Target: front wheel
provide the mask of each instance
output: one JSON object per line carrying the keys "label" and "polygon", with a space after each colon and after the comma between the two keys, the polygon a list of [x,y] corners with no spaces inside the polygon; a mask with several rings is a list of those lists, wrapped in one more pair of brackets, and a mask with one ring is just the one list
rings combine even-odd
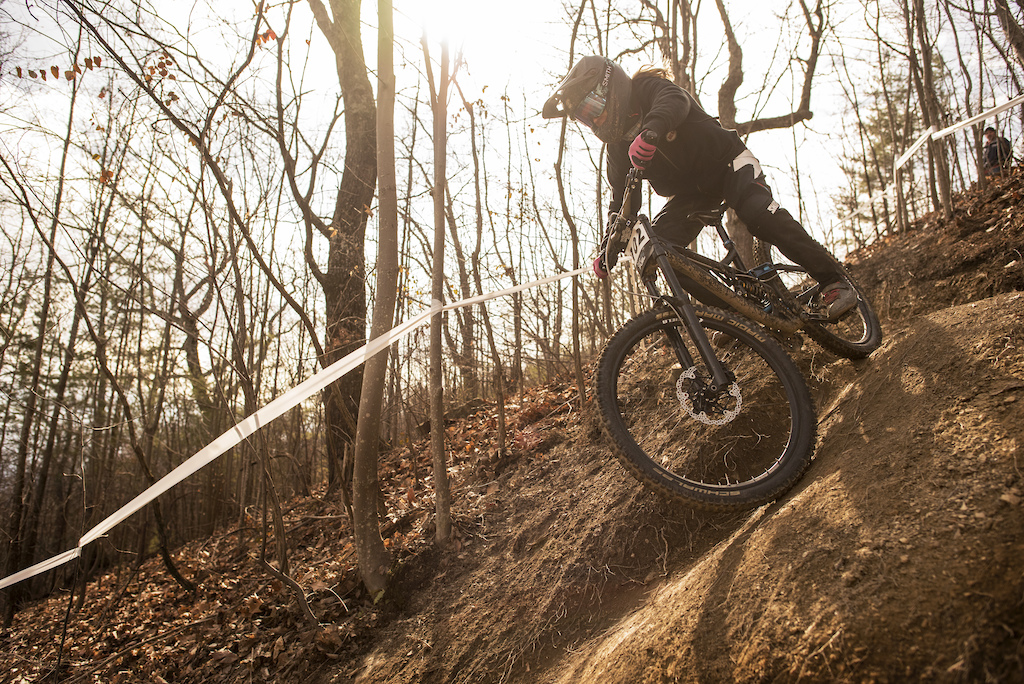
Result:
{"label": "front wheel", "polygon": [[816,310],[818,284],[800,267],[787,262],[778,250],[769,243],[755,238],[753,251],[755,262],[759,264],[771,263],[775,266],[777,277],[768,282],[780,304],[801,317],[803,330],[823,348],[837,355],[852,359],[865,358],[880,346],[883,337],[880,323],[865,293],[837,259],[829,256],[857,294],[858,302],[855,308],[836,321],[830,321]]}
{"label": "front wheel", "polygon": [[613,440],[619,460],[643,483],[669,496],[704,509],[740,508],[772,501],[792,487],[810,463],[815,441],[816,419],[810,394],[797,367],[776,342],[754,324],[716,309],[697,307],[698,314],[729,377],[729,386],[716,389],[683,323],[671,309],[654,309],[631,320],[610,339],[598,364],[596,383],[598,405],[605,428]]}

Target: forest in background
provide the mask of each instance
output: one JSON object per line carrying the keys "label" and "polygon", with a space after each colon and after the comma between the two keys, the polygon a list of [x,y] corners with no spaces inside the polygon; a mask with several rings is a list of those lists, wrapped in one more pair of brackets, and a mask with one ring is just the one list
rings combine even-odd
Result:
{"label": "forest in background", "polygon": [[[363,343],[372,327],[382,331],[426,309],[433,298],[450,301],[514,286],[588,263],[601,229],[608,192],[597,142],[573,125],[541,124],[539,105],[578,55],[607,53],[628,68],[657,63],[758,150],[791,148],[769,175],[785,204],[839,254],[896,231],[978,181],[982,129],[991,122],[1014,141],[1023,127],[1020,107],[926,147],[905,170],[899,186],[906,202],[864,202],[893,187],[893,162],[927,127],[954,124],[1020,93],[1024,4],[1017,0],[792,3],[757,14],[723,2],[575,2],[537,26],[553,52],[514,63],[518,86],[475,67],[472,56],[403,28],[401,3],[393,8],[398,30],[389,35],[389,2],[372,7],[350,0],[195,6],[189,15],[140,2],[1,2],[0,7],[0,222],[0,303],[0,574],[5,575],[74,546],[81,534],[241,419]],[[403,444],[479,397],[513,402],[524,387],[564,375],[584,385],[583,365],[636,307],[624,272],[611,287],[585,276],[450,313],[430,331],[419,331],[380,358],[378,427],[360,445],[357,406],[368,385],[356,372],[237,448],[84,551],[83,578],[117,563],[160,553],[174,575],[169,549],[228,525],[251,530],[250,544],[269,540],[280,498],[309,493],[322,483],[355,514],[388,515],[351,486],[381,444]],[[10,588],[2,597],[5,621],[21,602],[71,581],[59,570]],[[276,548],[262,547],[268,570],[288,577],[287,544],[279,534]],[[831,151],[842,182],[823,195],[821,148]],[[398,55],[389,88],[386,54]],[[392,176],[379,175],[390,153]]]}

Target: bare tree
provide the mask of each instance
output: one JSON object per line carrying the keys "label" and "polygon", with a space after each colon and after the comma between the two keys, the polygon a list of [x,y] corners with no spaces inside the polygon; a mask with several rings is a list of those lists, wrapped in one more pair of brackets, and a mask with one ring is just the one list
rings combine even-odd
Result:
{"label": "bare tree", "polygon": [[[477,145],[475,104],[468,101],[460,87],[459,92],[470,122],[470,137],[474,174],[476,245],[472,254],[472,270],[474,275],[477,295],[484,295],[481,273],[480,255],[483,238],[483,204],[481,186],[481,171],[480,156]],[[503,457],[506,450],[506,422],[504,365],[495,341],[494,327],[487,313],[486,303],[480,302],[480,311],[494,368],[493,378],[497,408],[497,453]]]}
{"label": "bare tree", "polygon": [[[562,166],[566,132],[568,121],[564,117],[561,122],[558,157],[555,163],[555,173],[562,213],[570,231],[572,248],[572,270],[578,269],[580,261],[578,229],[568,206],[564,184]],[[579,401],[582,406],[586,399],[586,391],[580,352],[579,293],[579,281],[574,277],[572,287],[572,323],[573,367]],[[570,65],[574,60],[574,49],[578,31],[583,18],[586,5],[584,0],[577,12],[570,42],[569,57]],[[556,309],[556,315],[561,316],[561,307]]]}
{"label": "bare tree", "polygon": [[[905,1],[902,6],[906,26],[911,74],[918,93],[919,101],[922,105],[923,123],[926,129],[941,124],[942,110],[936,88],[932,43],[928,32],[924,0],[913,0],[913,9]],[[937,208],[941,207],[947,219],[952,218],[952,204],[950,190],[950,182],[944,144],[929,137],[928,144],[931,177],[933,184],[937,181],[939,194],[936,198],[933,185],[933,201]]]}
{"label": "bare tree", "polygon": [[[434,153],[434,180],[432,190],[434,205],[434,233],[432,277],[432,300],[435,304],[443,301],[444,273],[446,166],[447,144],[447,115],[448,89],[453,76],[450,69],[448,41],[442,42],[439,78],[435,80],[426,35],[422,41],[430,91],[431,106],[433,113]],[[434,474],[436,521],[435,540],[440,545],[447,544],[451,536],[451,495],[448,477],[444,438],[444,389],[441,364],[442,360],[441,332],[442,314],[438,311],[430,320],[430,400],[431,450]]]}
{"label": "bare tree", "polygon": [[[386,333],[393,324],[398,278],[398,206],[394,138],[395,77],[393,60],[394,40],[391,0],[381,0],[378,4],[378,43],[377,138],[378,142],[377,171],[380,198],[378,251],[376,265],[376,289],[370,337],[374,339]],[[378,449],[385,382],[389,355],[381,353],[367,360],[363,381],[355,445],[353,479],[354,533],[361,577],[372,595],[384,590],[390,559],[381,537],[377,512],[377,502],[380,491],[377,470]]]}
{"label": "bare tree", "polygon": [[[365,338],[366,307],[364,242],[366,225],[376,186],[376,116],[374,99],[363,54],[361,31],[360,0],[330,0],[330,14],[321,0],[308,0],[318,26],[335,53],[337,74],[345,106],[344,115],[346,143],[344,169],[330,226],[322,229],[329,242],[328,264],[324,271],[312,264],[311,239],[307,241],[307,262],[322,286],[326,299],[326,323],[325,366],[362,345]],[[332,468],[343,460],[344,444],[351,441],[355,428],[356,407],[362,383],[361,370],[350,374],[325,391],[325,410],[328,427],[328,456]]]}
{"label": "bare tree", "polygon": [[[996,15],[998,19],[999,23],[1006,35],[1008,42],[1021,66],[1024,66],[1024,29],[1021,24],[1015,16],[1007,0],[993,0]],[[1018,1],[1018,9],[1024,9],[1020,8],[1020,4]]]}

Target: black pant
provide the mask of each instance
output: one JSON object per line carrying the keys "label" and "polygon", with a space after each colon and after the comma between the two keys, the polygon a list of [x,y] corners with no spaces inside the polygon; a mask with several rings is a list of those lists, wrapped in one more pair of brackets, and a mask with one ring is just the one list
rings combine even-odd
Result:
{"label": "black pant", "polygon": [[824,287],[843,277],[826,250],[815,241],[792,215],[775,201],[756,160],[749,152],[745,152],[725,170],[719,184],[721,197],[717,198],[704,194],[679,194],[671,198],[656,216],[652,226],[656,235],[672,243],[685,246],[695,239],[703,226],[699,221],[688,220],[686,216],[695,211],[715,208],[722,199],[733,209],[752,235],[777,247],[786,257],[802,267]]}

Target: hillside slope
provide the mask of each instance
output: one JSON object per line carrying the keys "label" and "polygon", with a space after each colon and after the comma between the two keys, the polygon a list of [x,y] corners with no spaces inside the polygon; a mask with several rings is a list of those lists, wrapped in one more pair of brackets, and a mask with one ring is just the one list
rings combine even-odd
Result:
{"label": "hillside slope", "polygon": [[54,672],[56,681],[295,682],[703,682],[1024,681],[1024,457],[1024,284],[1022,178],[1016,176],[983,192],[961,196],[953,223],[929,217],[907,235],[888,238],[850,257],[851,268],[877,304],[887,336],[882,348],[862,363],[836,359],[808,342],[793,353],[810,384],[820,419],[817,458],[796,489],[779,502],[742,514],[709,514],[671,504],[646,491],[616,462],[591,410],[574,411],[569,386],[536,387],[509,412],[515,438],[509,457],[495,457],[493,410],[483,410],[449,427],[455,486],[456,540],[442,553],[431,545],[429,458],[424,442],[391,454],[381,465],[392,518],[385,527],[386,540],[398,560],[392,587],[377,604],[361,590],[340,504],[315,498],[290,502],[286,515],[292,570],[321,626],[308,623],[288,590],[255,563],[258,541],[238,542],[245,528],[180,548],[175,559],[200,586],[194,595],[181,593],[154,559],[90,582],[83,609],[70,612],[67,595],[38,602],[18,614],[14,628],[0,635],[0,682],[30,682]]}
{"label": "hillside slope", "polygon": [[765,681],[1024,681],[1024,520],[1020,448],[1024,435],[1024,296],[1024,262],[1018,250],[1024,241],[1020,177],[980,194],[960,198],[956,220],[948,225],[930,217],[911,234],[882,242],[851,258],[856,275],[877,299],[887,333],[886,343],[866,362],[836,360],[807,343],[798,359],[811,383],[821,421],[817,459],[797,489],[782,501],[746,515],[726,519],[670,506],[642,490],[611,459],[603,437],[593,428],[564,427],[567,439],[547,454],[493,480],[491,499],[469,531],[473,542],[434,577],[363,663],[342,670],[331,681],[387,682],[510,681],[578,682]]}
{"label": "hillside slope", "polygon": [[894,333],[880,353],[862,368],[824,367],[818,381],[822,437],[815,464],[795,494],[758,512],[696,563],[675,569],[638,610],[562,662],[551,681],[890,681],[926,679],[1021,681],[1020,638],[1024,631],[1024,526],[1020,503],[1019,444],[1024,418],[1021,402],[1024,374],[1024,294],[1011,294],[943,310]]}

